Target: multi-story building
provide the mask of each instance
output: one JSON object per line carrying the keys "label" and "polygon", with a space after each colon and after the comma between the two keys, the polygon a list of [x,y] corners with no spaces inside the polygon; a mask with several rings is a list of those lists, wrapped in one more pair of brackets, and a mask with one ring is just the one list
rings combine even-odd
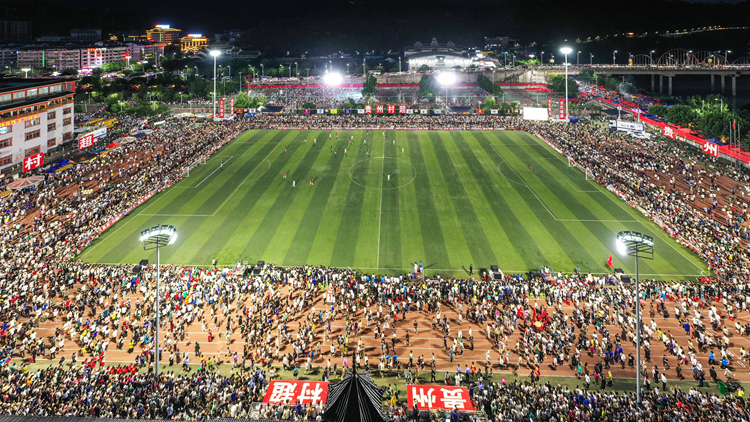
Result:
{"label": "multi-story building", "polygon": [[81,49],[80,65],[79,69],[86,71],[99,67],[101,67],[106,63],[122,62],[127,60],[127,57],[131,54],[127,46],[112,46],[110,47],[90,47],[85,49]]}
{"label": "multi-story building", "polygon": [[77,69],[81,69],[81,51],[79,48],[71,49],[52,47],[43,48],[31,48],[19,50],[17,54],[17,59],[18,67],[23,68],[46,69],[54,69],[61,70],[70,68]]}
{"label": "multi-story building", "polygon": [[149,41],[157,43],[166,44],[180,44],[180,38],[179,36],[181,31],[180,29],[172,28],[168,25],[156,25],[156,27],[146,31],[146,36]]}
{"label": "multi-story building", "polygon": [[32,29],[32,23],[29,21],[0,21],[0,41],[27,41],[31,40]]}
{"label": "multi-story building", "polygon": [[55,79],[0,79],[0,172],[6,172],[13,166],[23,162],[24,158],[33,157],[39,158],[38,154],[45,154],[74,139],[74,103],[75,81]]}
{"label": "multi-story building", "polygon": [[[141,44],[129,43],[124,45],[114,45],[68,48],[49,47],[29,48],[17,51],[16,56],[17,67],[26,68],[60,70],[71,68],[85,72],[108,63],[119,62],[125,62],[129,56],[132,63],[163,56],[163,45],[155,44]],[[0,50],[0,63],[2,63],[3,55],[3,50]],[[8,53],[8,60],[12,60],[14,56]]]}
{"label": "multi-story building", "polygon": [[200,34],[189,34],[185,37],[180,38],[181,51],[184,53],[195,53],[207,47],[209,42],[208,38],[203,36]]}
{"label": "multi-story building", "polygon": [[407,60],[412,55],[420,53],[452,53],[460,55],[463,55],[467,53],[467,49],[463,46],[457,45],[450,41],[444,44],[438,43],[437,39],[433,38],[429,44],[424,44],[420,42],[417,42],[413,45],[404,49],[404,56]]}
{"label": "multi-story building", "polygon": [[0,73],[10,71],[10,69],[17,68],[17,56],[18,50],[14,49],[0,49]]}
{"label": "multi-story building", "polygon": [[154,60],[155,58],[164,56],[164,44],[146,43],[126,43],[125,45],[128,47],[130,56],[130,63],[141,62],[147,60]]}
{"label": "multi-story building", "polygon": [[70,30],[70,38],[74,41],[91,43],[96,42],[101,40],[102,36],[100,28],[86,28],[84,29],[76,28]]}

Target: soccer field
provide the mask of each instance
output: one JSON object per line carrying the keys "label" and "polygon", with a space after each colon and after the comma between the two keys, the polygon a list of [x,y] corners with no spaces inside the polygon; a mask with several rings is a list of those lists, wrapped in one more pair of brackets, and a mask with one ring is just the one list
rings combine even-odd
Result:
{"label": "soccer field", "polygon": [[635,230],[655,236],[655,260],[640,260],[640,273],[646,277],[680,278],[698,276],[707,270],[703,262],[610,192],[586,178],[583,173],[539,139],[525,132],[497,131],[384,131],[373,131],[261,130],[244,132],[175,185],[150,199],[101,235],[77,258],[88,263],[136,263],[144,258],[156,262],[155,251],[144,251],[138,237],[142,230],[158,224],[173,224],[180,233],[175,244],[161,250],[162,264],[210,265],[213,257],[222,265],[261,260],[281,266],[316,265],[351,267],[369,273],[405,273],[414,261],[422,261],[429,272],[450,276],[464,276],[472,263],[475,270],[497,264],[504,272],[525,272],[547,264],[557,271],[572,272],[578,265],[583,272],[608,273],[607,258],[613,252],[615,266],[633,274],[634,260],[614,254],[615,236],[619,230]]}

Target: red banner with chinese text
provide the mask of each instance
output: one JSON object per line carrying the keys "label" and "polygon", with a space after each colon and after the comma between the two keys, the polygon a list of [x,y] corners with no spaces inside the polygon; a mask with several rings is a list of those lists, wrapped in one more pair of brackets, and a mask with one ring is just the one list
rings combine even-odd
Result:
{"label": "red banner with chinese text", "polygon": [[39,153],[34,155],[24,158],[23,163],[23,170],[24,172],[32,170],[39,167],[43,165],[43,159],[44,153]]}
{"label": "red banner with chinese text", "polygon": [[327,400],[329,382],[299,381],[270,381],[263,403],[282,404],[282,403],[297,404],[325,404]]}
{"label": "red banner with chinese text", "polygon": [[407,385],[407,403],[411,409],[416,401],[420,409],[444,409],[453,410],[454,406],[458,410],[475,410],[466,387],[447,386],[437,385]]}

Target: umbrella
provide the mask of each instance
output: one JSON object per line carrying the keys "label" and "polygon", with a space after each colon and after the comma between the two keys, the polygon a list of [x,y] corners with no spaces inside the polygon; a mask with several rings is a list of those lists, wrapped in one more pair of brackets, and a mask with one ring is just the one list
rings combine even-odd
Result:
{"label": "umbrella", "polygon": [[45,179],[44,176],[31,176],[26,178],[20,179],[10,183],[7,185],[7,189],[15,190],[29,187],[37,185]]}

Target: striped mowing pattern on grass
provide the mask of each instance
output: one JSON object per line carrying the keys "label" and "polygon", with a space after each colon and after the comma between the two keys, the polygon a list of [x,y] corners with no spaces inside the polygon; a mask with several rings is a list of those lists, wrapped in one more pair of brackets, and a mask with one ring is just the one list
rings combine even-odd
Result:
{"label": "striped mowing pattern on grass", "polygon": [[[138,239],[140,231],[157,224],[173,224],[179,231],[177,243],[162,250],[162,262],[181,265],[209,265],[213,257],[226,266],[240,260],[262,260],[284,266],[308,264],[358,268],[376,273],[404,273],[414,261],[423,261],[426,268],[459,274],[471,264],[478,269],[497,264],[507,272],[522,272],[548,265],[559,271],[571,272],[576,266],[594,273],[607,272],[606,261],[614,247],[614,235],[621,230],[636,230],[656,236],[654,261],[641,260],[641,273],[674,278],[697,276],[707,269],[699,259],[605,189],[591,181],[538,138],[525,132],[485,131],[384,131],[341,131],[259,130],[245,132],[173,187],[157,195],[108,230],[78,257],[85,262],[134,263],[144,258],[155,260],[155,252],[144,252]],[[632,259],[614,256],[615,266],[632,273],[634,266]]]}

